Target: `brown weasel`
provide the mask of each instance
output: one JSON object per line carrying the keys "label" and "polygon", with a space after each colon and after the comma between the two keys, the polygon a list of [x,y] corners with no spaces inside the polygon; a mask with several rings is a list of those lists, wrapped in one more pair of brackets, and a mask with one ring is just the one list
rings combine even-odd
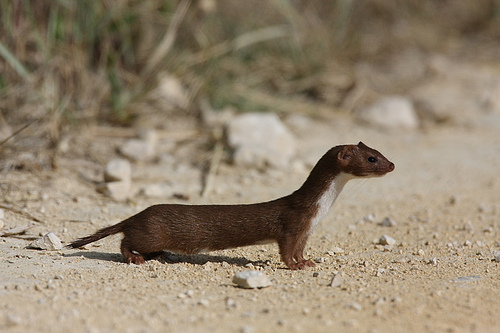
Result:
{"label": "brown weasel", "polygon": [[77,248],[113,234],[122,232],[124,237],[121,243],[121,252],[128,263],[141,264],[145,262],[144,256],[165,250],[189,254],[273,242],[277,242],[282,260],[290,269],[302,269],[315,266],[313,262],[304,258],[303,253],[308,237],[323,217],[324,218],[347,181],[355,178],[378,177],[394,170],[395,165],[377,151],[359,142],[358,145],[342,145],[331,148],[317,163],[302,186],[290,195],[263,203],[226,205],[196,205],[164,204],[154,205],[119,223],[102,229],[92,235],[75,240],[68,247]]}

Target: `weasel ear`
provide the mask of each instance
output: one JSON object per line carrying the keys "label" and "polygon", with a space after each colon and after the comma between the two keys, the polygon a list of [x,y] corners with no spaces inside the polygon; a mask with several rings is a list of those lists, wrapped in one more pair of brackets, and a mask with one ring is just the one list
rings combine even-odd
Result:
{"label": "weasel ear", "polygon": [[355,146],[345,146],[338,154],[338,159],[341,161],[348,161],[352,157],[354,150],[354,148],[358,148]]}
{"label": "weasel ear", "polygon": [[367,147],[364,143],[360,141],[358,144],[358,147],[365,148]]}

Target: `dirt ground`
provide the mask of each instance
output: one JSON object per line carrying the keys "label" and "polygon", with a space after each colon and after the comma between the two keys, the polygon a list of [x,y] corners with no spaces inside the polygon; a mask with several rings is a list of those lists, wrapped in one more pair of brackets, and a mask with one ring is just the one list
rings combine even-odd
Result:
{"label": "dirt ground", "polygon": [[[91,179],[99,180],[107,158],[124,139],[95,135],[91,132],[70,138],[70,152],[60,156],[57,169],[50,171],[11,171],[0,175],[5,209],[4,230],[32,222],[26,212],[41,220],[22,237],[0,237],[0,331],[8,332],[340,332],[500,332],[500,262],[494,261],[494,251],[500,251],[500,115],[483,113],[469,126],[446,124],[412,132],[387,132],[360,125],[349,117],[334,115],[327,119],[299,118],[285,120],[297,136],[299,151],[289,170],[256,170],[240,168],[223,161],[214,180],[214,188],[205,199],[201,197],[202,161],[210,159],[210,151],[200,138],[178,142],[162,141],[162,158],[154,163],[133,163],[134,192],[144,184],[167,181],[180,185],[189,199],[147,198],[137,193],[128,201],[118,202],[97,193]],[[119,251],[120,236],[107,237],[84,250],[41,251],[26,248],[31,239],[52,231],[65,243],[123,219],[154,203],[165,202],[202,203],[245,203],[269,200],[293,192],[305,179],[313,163],[331,146],[361,141],[379,150],[396,164],[396,170],[382,178],[351,182],[346,186],[330,213],[320,224],[308,242],[306,254],[318,262],[316,267],[301,271],[288,270],[280,260],[277,246],[272,244],[186,256],[168,255],[140,266],[124,264]],[[265,289],[245,290],[233,286],[232,276],[237,272],[250,269],[264,270],[274,285]],[[397,241],[393,248],[385,248],[376,242],[383,235],[389,235]],[[345,279],[339,287],[329,286],[333,276],[342,271]],[[394,219],[398,225],[386,227],[379,224],[385,216]],[[75,147],[87,151],[88,155],[70,153]]]}

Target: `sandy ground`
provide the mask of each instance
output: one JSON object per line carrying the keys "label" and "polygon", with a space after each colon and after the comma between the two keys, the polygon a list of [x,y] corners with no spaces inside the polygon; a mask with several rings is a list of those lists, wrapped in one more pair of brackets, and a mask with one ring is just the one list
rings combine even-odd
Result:
{"label": "sandy ground", "polygon": [[[268,200],[293,192],[305,179],[312,163],[333,145],[362,141],[379,150],[396,164],[396,171],[382,178],[351,182],[345,188],[330,213],[317,228],[306,248],[307,256],[318,261],[317,267],[301,271],[288,270],[280,260],[276,244],[256,246],[189,256],[170,256],[138,266],[123,264],[119,249],[120,236],[107,237],[85,250],[39,251],[25,248],[31,240],[12,237],[0,237],[0,332],[370,332],[500,332],[500,263],[493,260],[495,251],[500,251],[500,117],[489,113],[471,126],[441,126],[411,133],[387,132],[360,126],[342,117],[318,120],[306,119],[293,128],[301,148],[290,170],[268,170],[261,172],[221,163],[215,181],[215,188],[206,199],[199,197],[201,168],[181,159],[198,152],[193,146],[171,151],[174,158],[180,161],[176,167],[164,164],[133,164],[134,184],[153,183],[167,179],[182,184],[190,198],[188,203],[242,203]],[[24,237],[32,238],[52,231],[66,243],[133,214],[154,203],[180,201],[173,199],[150,199],[137,195],[127,202],[116,202],[97,193],[93,184],[82,179],[80,172],[98,178],[102,166],[90,157],[78,159],[62,155],[57,171],[24,172],[14,171],[1,175],[4,203],[42,219]],[[274,283],[266,289],[246,290],[235,287],[231,277],[237,272],[250,269],[263,270]],[[4,230],[31,222],[23,215],[5,208]],[[88,140],[95,145],[106,145],[111,152],[122,139],[94,138]],[[390,249],[377,245],[376,241],[386,233],[398,242]],[[342,271],[346,280],[338,287],[329,286],[333,276]],[[386,228],[378,223],[386,216],[393,218],[398,225]],[[375,221],[363,220],[371,213]],[[331,253],[338,246],[343,252]]]}

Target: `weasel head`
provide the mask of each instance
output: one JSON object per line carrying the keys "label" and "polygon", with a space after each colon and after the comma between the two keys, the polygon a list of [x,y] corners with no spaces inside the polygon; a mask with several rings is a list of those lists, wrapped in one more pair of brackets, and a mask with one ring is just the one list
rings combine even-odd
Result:
{"label": "weasel head", "polygon": [[337,157],[338,160],[343,172],[350,174],[356,177],[379,177],[384,175],[389,172],[391,172],[395,169],[395,165],[379,152],[377,150],[370,148],[361,142],[356,145],[346,145],[338,152]]}

